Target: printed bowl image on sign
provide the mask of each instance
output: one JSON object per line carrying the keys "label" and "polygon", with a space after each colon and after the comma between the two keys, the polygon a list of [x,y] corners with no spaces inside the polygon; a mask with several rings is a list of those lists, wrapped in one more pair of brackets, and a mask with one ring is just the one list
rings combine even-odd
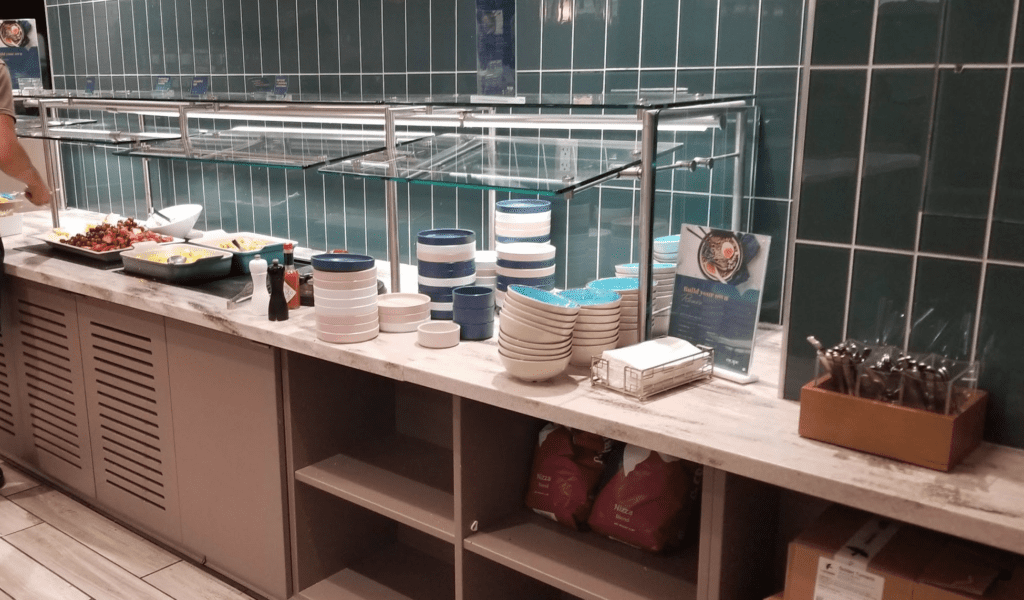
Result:
{"label": "printed bowl image on sign", "polygon": [[703,275],[711,280],[727,283],[738,273],[743,265],[743,250],[739,239],[731,232],[716,230],[711,230],[703,236],[698,251],[698,264]]}
{"label": "printed bowl image on sign", "polygon": [[28,37],[26,29],[22,24],[14,20],[5,20],[0,25],[0,40],[5,45],[11,47],[20,47],[26,45],[28,41]]}

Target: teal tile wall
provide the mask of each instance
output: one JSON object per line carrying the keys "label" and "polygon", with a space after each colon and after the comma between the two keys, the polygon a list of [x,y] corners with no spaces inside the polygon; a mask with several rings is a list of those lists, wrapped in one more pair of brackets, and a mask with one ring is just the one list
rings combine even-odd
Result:
{"label": "teal tile wall", "polygon": [[1024,135],[1024,15],[1020,0],[932,0],[815,0],[809,62],[807,118],[797,202],[799,218],[792,268],[784,383],[784,396],[794,399],[813,372],[814,357],[805,337],[813,334],[828,346],[849,337],[889,342],[908,349],[982,361],[981,386],[992,394],[985,437],[990,441],[1024,448],[1024,431],[1018,426],[1024,413],[1023,347],[1019,302],[1024,285],[1024,148],[1019,141]]}
{"label": "teal tile wall", "polygon": [[[376,95],[391,93],[472,93],[476,91],[475,1],[465,0],[402,2],[387,0],[46,0],[55,89],[81,88],[87,76],[97,76],[99,89],[151,89],[154,75],[172,75],[183,89],[192,75],[210,75],[213,91],[247,92],[247,76],[288,74],[293,90]],[[764,100],[756,127],[759,136],[752,202],[743,208],[744,228],[775,236],[762,319],[781,321],[796,123],[806,0],[604,0],[518,0],[516,7],[518,90],[525,93],[587,93],[681,86],[700,93],[753,92]],[[151,172],[156,206],[195,201],[205,205],[202,227],[259,231],[288,237],[315,248],[343,247],[385,258],[383,187],[377,182],[265,168],[152,161]],[[559,285],[572,286],[613,274],[615,263],[636,261],[637,186],[620,184],[587,191],[568,205],[556,200],[554,243],[560,247]],[[65,160],[69,205],[143,215],[141,161],[114,157],[107,149],[64,143],[61,153]],[[730,217],[731,168],[715,170],[658,175],[657,234],[677,233],[683,223],[725,227]],[[399,185],[402,259],[413,260],[415,233],[427,227],[458,226],[474,228],[486,239],[486,197],[479,191]],[[693,155],[711,155],[726,145],[727,136],[689,134],[683,138]]]}

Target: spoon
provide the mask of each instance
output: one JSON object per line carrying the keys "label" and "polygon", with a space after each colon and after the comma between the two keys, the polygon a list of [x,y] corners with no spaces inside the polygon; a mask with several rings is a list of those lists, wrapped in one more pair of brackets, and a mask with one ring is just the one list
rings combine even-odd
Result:
{"label": "spoon", "polygon": [[173,255],[167,258],[167,264],[174,265],[185,264],[186,260],[184,256],[178,255]]}
{"label": "spoon", "polygon": [[232,239],[231,241],[240,251],[244,251],[242,247],[239,243],[237,239]]}

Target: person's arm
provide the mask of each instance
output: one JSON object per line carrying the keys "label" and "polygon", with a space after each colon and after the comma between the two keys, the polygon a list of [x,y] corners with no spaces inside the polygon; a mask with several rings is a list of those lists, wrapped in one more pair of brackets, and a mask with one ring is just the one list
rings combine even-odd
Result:
{"label": "person's arm", "polygon": [[26,184],[26,196],[32,203],[40,206],[50,204],[51,196],[46,182],[34,166],[18,139],[15,131],[14,120],[6,115],[0,115],[0,169],[6,174]]}

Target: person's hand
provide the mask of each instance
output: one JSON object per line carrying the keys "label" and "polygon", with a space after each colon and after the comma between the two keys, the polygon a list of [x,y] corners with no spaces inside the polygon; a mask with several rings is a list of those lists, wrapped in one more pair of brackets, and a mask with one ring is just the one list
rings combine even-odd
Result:
{"label": "person's hand", "polygon": [[25,192],[26,198],[35,205],[40,206],[48,205],[51,201],[51,194],[44,180],[40,176],[29,178],[35,180],[26,187]]}

